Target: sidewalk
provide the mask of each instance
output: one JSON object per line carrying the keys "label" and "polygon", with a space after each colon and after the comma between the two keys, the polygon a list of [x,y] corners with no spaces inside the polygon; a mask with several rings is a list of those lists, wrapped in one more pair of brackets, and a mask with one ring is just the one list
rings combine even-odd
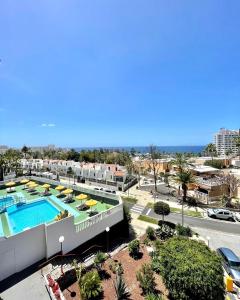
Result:
{"label": "sidewalk", "polygon": [[[129,197],[133,197],[137,199],[137,204],[144,206],[146,206],[148,202],[149,203],[154,203],[154,200],[157,201],[162,201],[168,204],[169,204],[169,206],[173,208],[182,209],[182,205],[176,202],[168,200],[162,199],[161,200],[161,195],[154,199],[153,196],[147,191],[140,190],[136,188],[138,186],[133,186],[126,192],[122,192],[122,196],[123,196],[127,197],[129,194]],[[206,214],[205,210],[199,207],[190,207],[186,205],[184,205],[184,209],[187,210],[197,212],[195,211],[202,213],[204,217]]]}

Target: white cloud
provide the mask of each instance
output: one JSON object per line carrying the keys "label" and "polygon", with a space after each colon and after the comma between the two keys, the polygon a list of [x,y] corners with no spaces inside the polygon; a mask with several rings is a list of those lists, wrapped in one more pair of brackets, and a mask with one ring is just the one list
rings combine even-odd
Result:
{"label": "white cloud", "polygon": [[42,122],[41,127],[54,127],[57,125],[53,123],[50,123],[46,124],[48,123],[43,123]]}

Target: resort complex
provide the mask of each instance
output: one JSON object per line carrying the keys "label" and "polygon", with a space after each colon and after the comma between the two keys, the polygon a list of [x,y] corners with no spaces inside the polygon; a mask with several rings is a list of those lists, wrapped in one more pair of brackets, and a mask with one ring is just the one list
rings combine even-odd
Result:
{"label": "resort complex", "polygon": [[59,237],[64,235],[65,241],[62,246],[62,253],[66,253],[76,248],[87,241],[106,230],[106,226],[110,228],[119,222],[123,220],[123,209],[121,199],[118,195],[106,193],[70,185],[65,186],[54,181],[49,180],[32,176],[27,178],[18,178],[14,181],[2,182],[0,188],[0,281],[7,277],[20,271],[31,265],[44,259],[47,259],[60,252]]}

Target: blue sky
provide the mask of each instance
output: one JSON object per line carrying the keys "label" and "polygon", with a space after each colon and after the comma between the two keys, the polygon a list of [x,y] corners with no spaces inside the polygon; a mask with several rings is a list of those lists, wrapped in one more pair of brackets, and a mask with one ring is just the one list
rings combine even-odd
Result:
{"label": "blue sky", "polygon": [[0,144],[7,144],[11,146],[53,144],[61,146],[107,146],[148,145],[152,143],[159,145],[199,145],[208,143],[212,138],[212,134],[222,126],[232,129],[240,127],[240,35],[239,0],[174,1],[108,0],[57,0],[27,1],[10,0],[1,2],[0,19]]}

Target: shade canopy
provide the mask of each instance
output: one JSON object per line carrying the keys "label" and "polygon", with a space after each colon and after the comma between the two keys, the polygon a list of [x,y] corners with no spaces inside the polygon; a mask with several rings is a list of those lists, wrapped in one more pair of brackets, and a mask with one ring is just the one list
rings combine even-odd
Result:
{"label": "shade canopy", "polygon": [[24,179],[20,181],[20,183],[25,184],[29,182],[29,180],[28,179]]}
{"label": "shade canopy", "polygon": [[15,185],[16,183],[12,181],[7,183],[4,185],[10,187]]}
{"label": "shade canopy", "polygon": [[31,189],[35,188],[39,185],[35,183],[34,183],[28,186],[30,190]]}
{"label": "shade canopy", "polygon": [[63,191],[62,194],[67,195],[73,193],[73,190],[71,189],[67,189]]}
{"label": "shade canopy", "polygon": [[90,207],[94,206],[98,203],[96,202],[98,201],[91,199],[87,201],[86,202],[85,204]]}
{"label": "shade canopy", "polygon": [[65,187],[61,185],[59,185],[54,189],[60,191],[65,189]]}
{"label": "shade canopy", "polygon": [[36,183],[33,181],[29,181],[27,184],[27,186],[34,184]]}
{"label": "shade canopy", "polygon": [[50,188],[50,184],[43,184],[42,187],[45,188]]}
{"label": "shade canopy", "polygon": [[84,194],[78,194],[80,195],[76,196],[76,199],[79,200],[83,200],[87,199],[88,196]]}

